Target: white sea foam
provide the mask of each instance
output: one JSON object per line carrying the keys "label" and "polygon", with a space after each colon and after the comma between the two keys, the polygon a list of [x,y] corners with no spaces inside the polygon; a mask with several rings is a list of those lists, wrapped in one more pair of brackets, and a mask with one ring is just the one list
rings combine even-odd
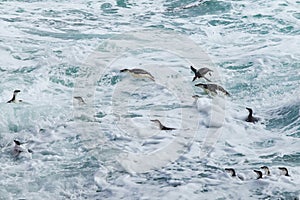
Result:
{"label": "white sea foam", "polygon": [[[0,111],[0,159],[1,163],[0,198],[5,199],[215,199],[221,198],[226,199],[299,199],[299,111],[299,33],[299,4],[291,0],[282,2],[261,0],[253,2],[237,1],[108,1],[104,2],[94,1],[61,2],[49,0],[45,1],[1,2],[0,45]],[[190,64],[197,68],[208,67],[213,69],[211,80],[223,86],[232,96],[209,96],[194,84],[206,82],[201,79],[192,82],[193,74],[190,69]],[[141,68],[150,72],[155,78],[155,82],[144,79],[137,79],[128,74],[120,74],[119,70],[124,68]],[[21,140],[34,152],[17,158],[12,155],[13,139]],[[259,170],[262,165],[269,166],[272,176],[257,181],[253,169]],[[15,89],[21,89],[19,96],[25,103],[17,104],[6,104]],[[251,107],[260,121],[256,124],[244,122],[248,114],[246,107]],[[150,119],[159,119],[165,126],[177,128],[175,131],[161,131]],[[239,175],[244,177],[244,182],[225,173],[225,167],[233,167]],[[287,167],[291,176],[287,177],[280,175],[278,167]],[[87,104],[77,104],[73,96],[82,96]],[[200,96],[194,104],[193,94]]]}

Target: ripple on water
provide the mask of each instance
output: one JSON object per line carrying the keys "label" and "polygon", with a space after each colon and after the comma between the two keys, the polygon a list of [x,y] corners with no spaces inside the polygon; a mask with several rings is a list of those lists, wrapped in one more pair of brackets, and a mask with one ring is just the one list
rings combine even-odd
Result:
{"label": "ripple on water", "polygon": [[201,2],[201,1],[197,4],[190,4],[189,6],[189,3],[193,3],[194,2],[180,1],[174,1],[166,3],[169,12],[164,13],[165,15],[174,17],[174,13],[176,17],[184,18],[201,16],[208,15],[214,15],[228,13],[232,8],[231,3],[222,1],[205,1]]}
{"label": "ripple on water", "polygon": [[282,107],[276,108],[267,113],[269,113],[270,114],[271,118],[269,118],[267,124],[267,128],[271,130],[278,130],[288,135],[295,137],[299,137],[300,131],[300,122],[299,118],[300,112],[300,106],[297,102],[290,105],[287,105]]}

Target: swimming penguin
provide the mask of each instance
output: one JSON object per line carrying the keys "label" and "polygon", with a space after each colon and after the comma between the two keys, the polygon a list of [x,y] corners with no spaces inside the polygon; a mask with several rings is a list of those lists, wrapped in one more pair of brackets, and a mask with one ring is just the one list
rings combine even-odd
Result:
{"label": "swimming penguin", "polygon": [[6,102],[9,103],[15,103],[22,102],[22,100],[17,100],[17,98],[16,98],[18,93],[22,91],[19,90],[14,90],[12,99]]}
{"label": "swimming penguin", "polygon": [[225,168],[225,171],[228,173],[233,177],[237,176],[236,175],[236,173],[234,169],[232,168]]}
{"label": "swimming penguin", "polygon": [[241,176],[236,174],[235,170],[232,168],[225,168],[225,171],[231,175],[233,177],[237,177],[241,180],[244,180],[244,177]]}
{"label": "swimming penguin", "polygon": [[225,95],[230,96],[230,94],[222,87],[216,84],[203,84],[201,83],[194,85],[202,88],[208,93],[211,92],[214,94],[217,94],[217,90],[218,90],[224,93]]}
{"label": "swimming penguin", "polygon": [[281,170],[282,174],[285,176],[290,176],[288,172],[287,168],[283,167],[280,167],[277,169]]}
{"label": "swimming penguin", "polygon": [[253,170],[257,175],[257,179],[262,179],[262,175],[263,175],[261,171],[257,170]]}
{"label": "swimming penguin", "polygon": [[123,72],[127,72],[131,73],[134,77],[141,78],[148,78],[152,80],[153,81],[155,81],[154,77],[148,72],[142,69],[139,69],[135,68],[133,69],[124,69],[120,70],[121,74]]}
{"label": "swimming penguin", "polygon": [[249,114],[246,120],[244,121],[249,122],[255,123],[258,122],[259,119],[255,117],[252,116],[253,112],[252,109],[247,107],[246,109],[249,111]]}
{"label": "swimming penguin", "polygon": [[264,170],[265,174],[265,175],[270,176],[270,171],[268,167],[266,166],[262,166],[261,169]]}
{"label": "swimming penguin", "polygon": [[22,146],[22,144],[25,144],[17,140],[14,140],[15,145],[13,149],[13,155],[16,157],[20,155],[20,153],[25,152],[32,153],[34,152],[30,149],[27,149]]}
{"label": "swimming penguin", "polygon": [[159,120],[155,119],[156,120],[149,120],[158,124],[160,128],[160,130],[177,130],[174,128],[167,127],[163,125],[162,124]]}
{"label": "swimming penguin", "polygon": [[200,68],[199,70],[196,69],[192,66],[190,66],[191,70],[193,71],[195,75],[192,81],[195,81],[198,77],[199,79],[203,77],[205,79],[210,82],[212,82],[204,76],[206,75],[206,74],[210,72],[214,72],[210,69],[205,67],[204,68]]}
{"label": "swimming penguin", "polygon": [[75,96],[74,99],[78,100],[78,103],[81,104],[86,104],[82,97],[78,96]]}

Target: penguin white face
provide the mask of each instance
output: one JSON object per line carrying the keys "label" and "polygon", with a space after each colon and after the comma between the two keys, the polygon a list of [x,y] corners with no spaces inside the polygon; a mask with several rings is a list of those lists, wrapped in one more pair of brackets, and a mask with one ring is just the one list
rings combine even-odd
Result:
{"label": "penguin white face", "polygon": [[262,166],[261,169],[264,170],[264,171],[266,175],[270,175],[270,172],[268,167],[266,166]]}
{"label": "penguin white face", "polygon": [[282,167],[277,168],[281,171],[282,175],[287,176],[289,176],[287,168],[283,167]]}

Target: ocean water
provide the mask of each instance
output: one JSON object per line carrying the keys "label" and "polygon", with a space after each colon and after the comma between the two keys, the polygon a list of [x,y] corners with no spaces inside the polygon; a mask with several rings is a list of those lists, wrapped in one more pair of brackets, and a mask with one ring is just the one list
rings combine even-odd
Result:
{"label": "ocean water", "polygon": [[[152,1],[110,0],[104,1],[13,0],[0,2],[0,21],[0,111],[0,199],[190,199],[300,199],[300,47],[300,1],[294,0],[273,1],[269,0],[247,1],[188,0],[178,1],[164,0]],[[202,89],[193,85],[208,82],[203,79],[194,80],[190,65],[196,68],[209,67],[214,71],[206,75],[212,82],[221,85],[229,92],[230,96],[206,94]],[[145,78],[137,78],[128,73],[119,73],[124,68],[143,68],[155,76],[155,81]],[[23,152],[17,157],[13,156],[14,139],[24,142],[25,147],[31,149],[33,153]],[[270,167],[271,176],[257,180],[254,171],[265,165]],[[255,116],[261,119],[255,124],[245,122],[248,113],[246,107],[253,108]],[[17,97],[24,101],[17,104],[6,104],[15,89],[21,90]],[[161,131],[150,119],[158,119],[165,125],[177,129],[173,131]],[[229,176],[224,169],[233,167],[244,180]],[[278,167],[287,167],[290,177],[281,175]],[[74,96],[81,96],[86,104],[78,102]],[[198,101],[191,97],[199,94]]]}

